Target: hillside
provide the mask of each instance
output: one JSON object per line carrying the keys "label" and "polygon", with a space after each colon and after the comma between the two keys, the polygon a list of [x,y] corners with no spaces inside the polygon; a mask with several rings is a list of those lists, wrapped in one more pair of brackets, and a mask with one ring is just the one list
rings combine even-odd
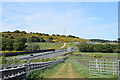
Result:
{"label": "hillside", "polygon": [[31,37],[41,37],[45,40],[46,40],[50,37],[51,37],[54,39],[51,41],[56,42],[60,42],[58,41],[63,42],[69,43],[67,42],[74,42],[72,41],[77,42],[84,41],[88,41],[88,40],[80,38],[69,37],[64,35],[43,35],[45,34],[41,35],[43,34],[33,33],[10,33],[4,32],[3,34],[2,32],[2,37],[4,37],[9,38],[7,37],[11,38],[15,39],[13,38],[20,36],[28,38],[27,39]]}
{"label": "hillside", "polygon": [[24,31],[15,30],[14,32],[9,32],[11,31],[6,32],[2,32],[2,44],[3,42],[2,46],[2,50],[4,51],[8,50],[9,51],[24,51],[28,50],[26,51],[32,50],[32,51],[36,50],[47,49],[64,49],[70,46],[70,45],[75,46],[69,43],[74,42],[89,41],[85,39],[84,39],[74,36],[70,35],[66,36],[67,35],[52,34],[52,35],[41,33],[34,33],[32,32],[28,33]]}

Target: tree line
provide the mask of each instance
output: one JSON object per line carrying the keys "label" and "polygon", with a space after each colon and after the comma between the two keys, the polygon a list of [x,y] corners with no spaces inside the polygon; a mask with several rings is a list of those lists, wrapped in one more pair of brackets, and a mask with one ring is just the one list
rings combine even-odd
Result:
{"label": "tree line", "polygon": [[26,38],[22,37],[16,37],[14,40],[9,38],[2,37],[2,50],[11,50],[9,51],[14,50],[21,50],[25,49],[26,45],[25,46]]}
{"label": "tree line", "polygon": [[[41,33],[35,32],[31,32],[27,33],[26,31],[22,31],[16,30],[12,32],[10,31],[6,31],[2,33],[17,33],[30,34],[37,34],[43,36],[44,35],[45,36],[49,36],[49,34]],[[65,35],[53,34],[51,35],[54,36],[58,36],[67,37],[78,38],[80,38],[72,35],[65,36],[67,35]]]}
{"label": "tree line", "polygon": [[39,42],[43,42],[52,43],[53,41],[52,42],[53,38],[52,37],[48,37],[45,41],[42,37],[38,37],[32,36],[27,38],[23,36],[19,36],[17,37],[11,37],[13,38],[9,37],[2,37],[2,50],[11,50],[9,51],[14,50],[18,51],[25,50],[27,47],[28,50],[32,50],[32,51],[36,50],[40,50],[41,49],[39,45],[35,44],[31,44],[27,45],[25,43]]}
{"label": "tree line", "polygon": [[[109,42],[113,42],[117,43],[119,41],[115,40],[112,40],[114,41],[110,40],[98,39],[90,39],[90,41],[93,41],[101,43]],[[118,40],[119,40],[119,39],[118,38]]]}
{"label": "tree line", "polygon": [[80,52],[104,52],[109,53],[118,52],[119,53],[120,52],[119,48],[120,50],[120,44],[116,45],[108,44],[88,44],[85,42],[79,42],[81,43],[77,44],[77,46]]}

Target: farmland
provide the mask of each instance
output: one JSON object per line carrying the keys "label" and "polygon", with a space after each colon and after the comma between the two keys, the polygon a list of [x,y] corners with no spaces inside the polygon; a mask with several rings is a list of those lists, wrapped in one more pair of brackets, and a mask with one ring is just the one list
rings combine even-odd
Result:
{"label": "farmland", "polygon": [[[117,73],[118,65],[116,61],[118,60],[118,55],[119,49],[117,48],[117,44],[110,44],[106,43],[102,44],[88,44],[87,41],[90,41],[84,39],[73,36],[57,35],[53,35],[37,33],[25,33],[17,31],[13,31],[15,32],[4,32],[2,36],[4,45],[2,45],[3,51],[0,52],[7,53],[11,53],[11,54],[23,52],[36,51],[34,55],[33,53],[28,54],[24,54],[16,56],[3,57],[3,67],[6,68],[12,68],[10,67],[26,64],[32,69],[36,68],[38,68],[34,66],[34,64],[38,66],[38,65],[43,69],[39,70],[39,69],[34,71],[34,70],[29,73],[27,79],[28,77],[28,80],[48,78],[87,78],[82,80],[97,80],[93,78],[114,78],[114,80],[115,80],[119,77],[115,74]],[[56,65],[50,67],[49,61],[51,61],[55,62],[60,59],[64,58],[65,57],[66,57],[65,61],[59,62],[59,64],[56,63]],[[53,49],[53,51],[44,52],[44,53],[38,52],[41,50],[46,50],[48,49]],[[91,74],[92,70],[93,69],[89,67],[94,67],[94,72],[99,72],[91,76]],[[47,65],[42,66],[43,63],[47,63]],[[90,61],[92,61],[95,63],[91,63],[90,65]],[[47,68],[45,69],[43,68],[47,66]],[[106,73],[112,73],[108,75]],[[44,62],[40,64],[39,63],[39,62]],[[111,69],[106,69],[106,68],[110,68]],[[51,65],[54,64],[53,62]],[[29,63],[30,65],[27,64]],[[95,66],[90,66],[93,65]],[[105,80],[107,79],[102,79]]]}
{"label": "farmland", "polygon": [[[110,78],[113,80],[117,80],[117,75],[97,75],[99,76],[95,75],[97,76],[90,75],[89,70],[89,61],[96,60],[96,59],[100,60],[104,60],[102,59],[104,58],[96,58],[85,56],[86,55],[91,55],[95,54],[94,55],[98,53],[85,53],[81,54],[80,52],[81,56],[70,55],[67,60],[63,63],[61,63],[56,66],[45,71],[43,75],[43,73],[39,73],[39,72],[38,70],[39,75],[37,76],[41,76],[43,78],[82,78],[80,79],[85,78],[84,80],[97,80],[101,79],[108,80]],[[112,54],[114,53],[104,53],[104,56],[110,57],[112,57],[108,55]],[[115,58],[113,59],[109,58],[109,59],[107,58],[106,58],[103,59],[110,60],[112,61],[116,59]],[[115,53],[114,56],[115,57],[117,56],[117,53]],[[79,53],[77,52],[76,52],[77,54]]]}

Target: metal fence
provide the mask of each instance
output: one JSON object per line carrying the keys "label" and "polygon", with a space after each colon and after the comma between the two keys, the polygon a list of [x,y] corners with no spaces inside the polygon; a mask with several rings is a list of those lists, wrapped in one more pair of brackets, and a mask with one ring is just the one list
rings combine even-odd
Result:
{"label": "metal fence", "polygon": [[40,62],[30,63],[29,65],[25,65],[19,66],[15,68],[5,69],[0,70],[0,76],[1,74],[0,79],[1,80],[8,80],[8,79],[10,80],[14,80],[25,79],[29,72],[30,71],[37,69],[38,69],[42,70],[50,67],[55,65],[56,64],[63,62],[67,57],[64,57],[64,58],[57,60],[45,62]]}
{"label": "metal fence", "polygon": [[98,61],[97,59],[94,61],[89,61],[89,71],[90,75],[118,75],[118,69],[119,65],[117,64],[120,62],[116,61]]}

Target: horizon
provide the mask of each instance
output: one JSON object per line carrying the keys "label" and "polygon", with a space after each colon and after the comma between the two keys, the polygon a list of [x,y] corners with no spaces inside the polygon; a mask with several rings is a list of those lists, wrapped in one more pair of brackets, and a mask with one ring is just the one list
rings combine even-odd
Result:
{"label": "horizon", "polygon": [[3,2],[2,6],[3,12],[2,10],[3,16],[2,15],[3,21],[2,33],[4,31],[12,31],[17,30],[29,32],[36,32],[52,34],[69,35],[73,35],[81,38],[88,39],[96,39],[113,40],[117,40],[118,36],[118,28],[117,24],[118,24],[117,18],[118,18],[117,14],[118,14],[117,8],[118,8],[117,2],[31,2],[33,3],[27,2]]}
{"label": "horizon", "polygon": [[[118,39],[114,40],[116,39],[112,40],[99,38],[91,38],[86,40],[94,39],[107,40],[112,41],[116,41]],[[67,36],[69,35],[62,34],[54,34],[57,35],[61,35],[62,36],[63,35]],[[31,32],[36,34],[37,33],[42,33],[40,32]],[[46,34],[53,35],[48,33],[43,33],[44,34]],[[14,32],[15,30],[11,31],[9,31],[9,32]],[[31,33],[29,32],[28,32],[24,30],[26,33]],[[79,38],[84,39],[85,39],[87,38],[83,38],[79,37]],[[2,31],[7,33],[8,31]],[[79,36],[73,35],[71,36],[75,36],[77,37]],[[19,31],[21,32],[20,29]],[[68,34],[70,35],[72,34]]]}

